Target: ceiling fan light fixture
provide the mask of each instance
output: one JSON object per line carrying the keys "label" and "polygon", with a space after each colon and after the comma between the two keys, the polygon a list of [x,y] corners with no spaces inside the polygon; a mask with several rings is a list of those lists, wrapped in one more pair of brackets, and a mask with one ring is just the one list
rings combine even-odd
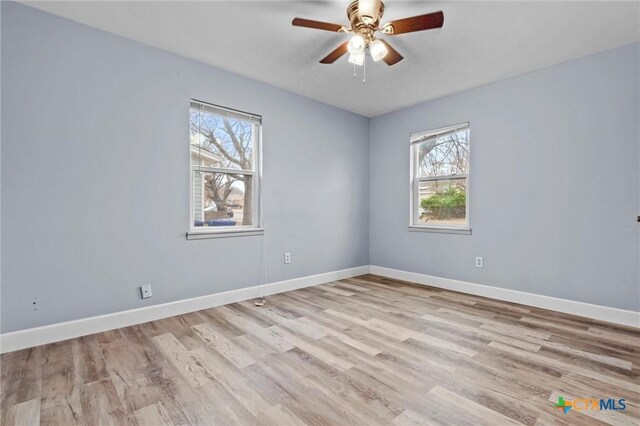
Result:
{"label": "ceiling fan light fixture", "polygon": [[348,62],[353,64],[355,65],[362,66],[364,62],[365,58],[365,56],[364,52],[360,54],[350,54],[348,61]]}
{"label": "ceiling fan light fixture", "polygon": [[[347,53],[353,55],[349,61],[355,64],[361,61],[360,55],[364,55],[369,47],[372,58],[376,61],[383,60],[389,67],[403,60],[403,56],[399,53],[386,40],[376,40],[375,35],[379,31],[385,36],[390,36],[442,28],[444,23],[444,13],[439,11],[391,21],[379,26],[384,14],[385,6],[382,0],[352,0],[346,10],[350,26],[300,18],[295,18],[291,21],[293,26],[302,27],[339,33],[351,33],[351,39],[344,41],[336,48],[318,62],[322,64],[331,64]],[[366,61],[362,59],[365,65]]]}
{"label": "ceiling fan light fixture", "polygon": [[376,62],[381,60],[388,54],[388,50],[384,43],[377,39],[370,44],[369,48],[372,59]]}
{"label": "ceiling fan light fixture", "polygon": [[353,55],[359,55],[364,53],[365,45],[365,40],[363,36],[359,34],[355,34],[350,40],[348,44],[348,52]]}

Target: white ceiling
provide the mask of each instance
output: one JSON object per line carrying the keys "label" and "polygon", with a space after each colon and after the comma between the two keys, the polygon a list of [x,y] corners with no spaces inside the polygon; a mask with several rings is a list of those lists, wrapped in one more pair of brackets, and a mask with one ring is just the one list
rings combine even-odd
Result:
{"label": "white ceiling", "polygon": [[368,62],[366,84],[352,77],[353,70],[345,56],[332,65],[322,65],[317,62],[349,35],[292,27],[291,19],[297,17],[347,24],[346,10],[349,0],[336,2],[282,1],[204,1],[64,2],[24,2],[28,5],[297,93],[348,110],[370,117],[443,96],[640,40],[640,10],[638,1],[615,2],[573,1],[568,2],[514,1],[493,2],[387,1],[383,22],[439,10],[444,10],[445,22],[443,29],[386,37],[406,59],[391,68],[381,63]]}

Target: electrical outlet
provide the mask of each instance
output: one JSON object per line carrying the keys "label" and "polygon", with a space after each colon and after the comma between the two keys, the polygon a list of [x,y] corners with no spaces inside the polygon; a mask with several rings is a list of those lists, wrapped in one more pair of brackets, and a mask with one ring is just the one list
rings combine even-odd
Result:
{"label": "electrical outlet", "polygon": [[151,297],[152,295],[151,285],[149,284],[147,284],[140,287],[140,291],[142,299],[145,299]]}
{"label": "electrical outlet", "polygon": [[286,264],[290,264],[291,262],[291,253],[287,252],[285,253],[284,254],[284,263]]}
{"label": "electrical outlet", "polygon": [[483,257],[476,257],[475,260],[475,267],[479,268],[483,268]]}

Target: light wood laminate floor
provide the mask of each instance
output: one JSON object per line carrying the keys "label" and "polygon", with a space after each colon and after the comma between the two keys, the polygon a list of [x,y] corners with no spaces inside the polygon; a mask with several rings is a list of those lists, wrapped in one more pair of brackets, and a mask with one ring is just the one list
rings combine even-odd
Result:
{"label": "light wood laminate floor", "polygon": [[[258,308],[248,301],[6,354],[1,357],[2,425],[21,424],[158,424],[368,425],[451,424],[455,425],[638,424],[640,391],[640,334],[638,330],[534,308],[366,275],[269,297],[266,306]],[[626,411],[561,411],[553,407],[559,396],[566,398],[625,398]]]}

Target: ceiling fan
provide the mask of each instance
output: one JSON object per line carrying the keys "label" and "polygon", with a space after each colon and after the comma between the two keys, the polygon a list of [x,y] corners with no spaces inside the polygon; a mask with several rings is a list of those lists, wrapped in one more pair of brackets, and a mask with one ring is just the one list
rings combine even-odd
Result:
{"label": "ceiling fan", "polygon": [[318,21],[299,18],[294,18],[291,25],[335,32],[340,32],[353,34],[350,40],[343,43],[321,60],[321,64],[331,64],[348,52],[350,53],[349,62],[355,65],[363,65],[365,58],[367,48],[372,58],[376,62],[382,60],[390,66],[399,62],[404,58],[384,40],[375,37],[375,33],[379,31],[383,34],[391,36],[443,27],[444,15],[441,11],[388,22],[380,27],[379,24],[384,12],[384,3],[379,0],[355,0],[347,7],[347,15],[352,27]]}

